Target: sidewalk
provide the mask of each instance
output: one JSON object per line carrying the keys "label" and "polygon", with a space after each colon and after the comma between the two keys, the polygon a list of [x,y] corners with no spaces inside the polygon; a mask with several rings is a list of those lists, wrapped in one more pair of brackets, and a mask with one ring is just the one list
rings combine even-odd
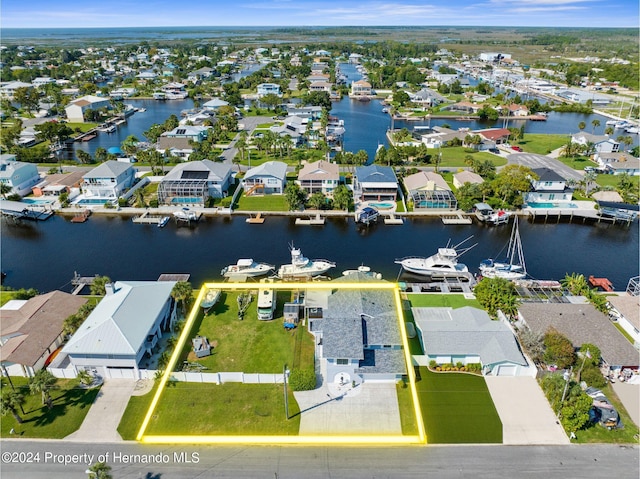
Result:
{"label": "sidewalk", "polygon": [[106,380],[79,429],[65,438],[65,440],[83,442],[119,442],[123,441],[117,430],[119,424],[135,386],[136,382],[131,379],[110,379]]}

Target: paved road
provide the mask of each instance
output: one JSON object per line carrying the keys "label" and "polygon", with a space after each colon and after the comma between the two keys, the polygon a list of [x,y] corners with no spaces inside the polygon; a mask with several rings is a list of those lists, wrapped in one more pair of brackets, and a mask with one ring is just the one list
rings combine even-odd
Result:
{"label": "paved road", "polygon": [[[316,447],[159,446],[112,444],[75,444],[46,441],[8,440],[1,443],[3,456],[14,451],[40,453],[40,462],[28,464],[2,463],[0,471],[2,479],[62,479],[85,478],[86,463],[64,465],[52,463],[51,457],[44,463],[44,454],[73,454],[94,456],[86,462],[96,461],[98,455],[109,453],[109,463],[114,479],[160,479],[215,478],[287,479],[303,477],[307,479],[336,478],[416,478],[458,479],[462,478],[555,479],[579,478],[583,479],[612,477],[618,479],[637,479],[639,475],[639,447],[605,445],[515,447],[511,446],[407,447]],[[158,464],[141,464],[142,459],[153,459],[152,455],[166,463]],[[138,454],[128,465],[123,455]],[[186,458],[199,463],[186,463]]]}
{"label": "paved road", "polygon": [[[273,121],[271,116],[255,116],[251,117],[246,117],[240,120],[239,119],[239,124],[243,124],[244,126],[243,130],[247,131],[250,135],[257,126],[257,125]],[[238,152],[238,148],[235,148],[236,140],[235,138],[234,140],[230,142],[230,147],[224,151],[221,155],[224,159],[223,163],[231,164],[233,159]]]}

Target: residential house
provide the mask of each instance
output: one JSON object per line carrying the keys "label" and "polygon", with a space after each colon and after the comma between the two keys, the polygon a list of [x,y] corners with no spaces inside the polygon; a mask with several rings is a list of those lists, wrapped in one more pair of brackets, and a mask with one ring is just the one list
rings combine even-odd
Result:
{"label": "residential house", "polygon": [[208,131],[208,127],[203,126],[185,125],[181,125],[168,132],[163,133],[158,139],[156,150],[160,152],[188,160],[189,156],[194,150],[192,142],[198,143],[206,139]]}
{"label": "residential house", "polygon": [[620,151],[620,143],[605,135],[595,135],[585,132],[581,132],[576,134],[572,135],[571,140],[572,143],[576,143],[582,146],[591,146],[592,150],[591,153],[599,154],[608,153],[614,153]]}
{"label": "residential house", "polygon": [[350,64],[360,64],[362,57],[363,56],[357,53],[351,53],[349,56],[348,60]]}
{"label": "residential house", "polygon": [[489,148],[493,148],[497,145],[504,144],[508,142],[511,132],[506,128],[490,128],[492,129],[478,130],[472,132],[481,136],[485,140],[489,142],[486,146]]}
{"label": "residential house", "polygon": [[411,308],[424,354],[424,358],[420,358],[419,362],[426,365],[431,361],[441,364],[480,364],[483,375],[502,376],[535,376],[536,368],[530,366],[521,351],[513,331],[507,322],[502,320],[493,321],[485,311],[469,306],[455,309],[446,307],[423,307]]}
{"label": "residential house", "polygon": [[322,115],[322,106],[305,106],[287,105],[287,114],[290,116],[297,116],[310,119],[308,120],[319,120]]}
{"label": "residential house", "polygon": [[212,98],[214,99],[208,101],[203,104],[203,108],[214,111],[217,111],[220,107],[229,105],[229,103],[219,98]]}
{"label": "residential house", "polygon": [[135,177],[135,169],[129,164],[113,160],[109,160],[93,169],[84,175],[82,185],[83,194],[81,199],[93,199],[114,202],[129,188],[133,185]]}
{"label": "residential house", "polygon": [[312,92],[320,92],[324,91],[330,93],[332,89],[333,85],[332,83],[325,81],[315,81],[309,84],[309,91]]}
{"label": "residential house", "polygon": [[630,294],[626,293],[627,294],[607,296],[607,299],[612,308],[610,312],[610,317],[615,320],[618,325],[633,339],[636,348],[640,347],[640,296]]}
{"label": "residential house", "polygon": [[586,343],[595,345],[600,349],[603,362],[612,369],[624,367],[638,368],[640,361],[639,353],[633,346],[618,330],[607,316],[595,309],[593,305],[585,302],[581,304],[565,303],[522,303],[519,308],[518,318],[535,333],[543,336],[551,327],[568,338],[576,350]]}
{"label": "residential house", "polygon": [[610,164],[619,163],[623,163],[629,161],[633,164],[633,160],[637,160],[637,158],[633,157],[630,153],[617,151],[619,152],[599,152],[595,153],[593,159],[597,162],[600,167],[605,168]]}
{"label": "residential house", "polygon": [[479,110],[483,107],[483,105],[469,102],[465,101],[462,101],[443,108],[445,110],[454,111],[466,114],[477,114]]}
{"label": "residential house", "polygon": [[354,199],[357,201],[380,201],[384,200],[391,201],[396,201],[398,192],[398,182],[393,168],[373,164],[366,166],[356,167],[353,181]]}
{"label": "residential house", "polygon": [[32,85],[37,88],[50,84],[56,83],[56,80],[50,77],[38,77],[32,80]]}
{"label": "residential house", "polygon": [[164,332],[170,331],[176,318],[171,293],[176,281],[118,281],[107,286],[105,295],[85,321],[65,345],[61,353],[66,355],[72,367],[76,370],[94,371],[103,378],[140,378],[139,370],[146,368],[149,360],[160,348],[160,340]]}
{"label": "residential house", "polygon": [[243,188],[247,196],[256,193],[267,194],[283,194],[286,183],[286,177],[287,163],[276,161],[270,161],[262,164],[247,171],[243,179]]}
{"label": "residential house", "polygon": [[528,116],[529,114],[529,109],[525,105],[513,104],[509,104],[505,107],[509,116],[520,117]]}
{"label": "residential house", "polygon": [[309,119],[299,116],[288,116],[283,121],[283,125],[273,125],[268,129],[282,137],[287,137],[291,139],[291,146],[298,147],[305,141],[305,133],[307,132],[308,128],[312,126],[308,120]]}
{"label": "residential house", "polygon": [[42,180],[41,179],[35,164],[16,161],[16,156],[12,154],[2,154],[0,157],[0,183],[8,185],[11,189],[10,194],[17,194],[21,196],[25,196],[31,193],[31,188]]}
{"label": "residential house", "polygon": [[215,70],[209,67],[204,67],[199,69],[192,72],[188,73],[187,77],[187,81],[194,83],[198,83],[202,80],[210,78],[213,74]]}
{"label": "residential house", "polygon": [[359,80],[357,81],[353,81],[351,85],[351,89],[350,96],[355,97],[368,97],[372,95],[372,87],[370,83],[364,80]]}
{"label": "residential house", "polygon": [[537,180],[531,180],[532,190],[528,192],[524,195],[524,201],[528,203],[551,202],[567,202],[572,199],[573,189],[568,186],[566,179],[554,171],[548,168],[539,168],[531,170],[538,176]]}
{"label": "residential house", "polygon": [[188,93],[185,89],[185,85],[183,83],[175,82],[171,82],[166,84],[161,87],[161,91],[165,94],[165,98],[170,100],[173,99],[184,99],[188,97]]}
{"label": "residential house", "polygon": [[[316,338],[318,360],[320,364],[320,371],[327,382],[342,384],[354,382],[359,385],[363,380],[384,380],[395,381],[407,373],[393,292],[389,290],[349,289],[337,289],[332,291],[327,290],[308,292],[320,306],[314,308],[309,330]],[[372,279],[358,272],[356,279],[349,275],[347,281],[365,282]],[[341,278],[334,283],[345,281]]]}
{"label": "residential house", "polygon": [[74,171],[69,173],[47,175],[44,180],[40,182],[32,188],[33,195],[37,197],[41,196],[56,197],[65,192],[70,194],[74,191],[79,192],[83,178],[83,171]]}
{"label": "residential house", "polygon": [[457,173],[453,175],[453,185],[457,188],[461,188],[465,184],[481,184],[485,181],[481,176],[473,172],[465,170]]}
{"label": "residential house", "polygon": [[166,175],[161,179],[158,189],[158,200],[160,204],[195,206],[204,207],[209,197],[220,198],[226,196],[230,185],[233,180],[231,173],[231,165],[214,162],[210,160],[202,160],[183,163],[177,165]]}
{"label": "residential house", "polygon": [[84,115],[87,110],[112,109],[109,97],[100,97],[92,95],[87,95],[70,102],[65,108],[66,117],[71,122],[78,122],[83,123],[85,120]]}
{"label": "residential house", "polygon": [[49,293],[36,296],[27,300],[9,300],[0,310],[0,358],[3,375],[14,375],[31,377],[39,370],[46,366],[50,357],[64,341],[63,324],[65,319],[75,313],[87,300],[82,297],[59,291],[54,291]]}
{"label": "residential house", "polygon": [[[619,175],[625,173],[631,176],[636,176],[640,175],[640,159],[634,157],[625,153],[620,154],[620,156],[613,161],[608,162],[606,165],[606,169],[610,172],[615,175]],[[616,153],[612,153],[611,155]]]}
{"label": "residential house", "polygon": [[273,94],[282,97],[282,93],[280,87],[280,85],[272,83],[262,83],[257,86],[257,94],[259,99],[269,94]]}
{"label": "residential house", "polygon": [[331,195],[333,191],[339,184],[340,176],[339,165],[322,160],[315,162],[306,164],[299,172],[297,182],[303,190],[310,194],[318,192],[325,194]]}
{"label": "residential house", "polygon": [[457,201],[451,189],[442,176],[437,173],[425,171],[424,170],[404,178],[404,184],[410,199],[413,203],[414,211],[430,209],[457,209]]}
{"label": "residential house", "polygon": [[479,55],[480,61],[492,63],[494,62],[498,62],[504,59],[511,59],[511,54],[492,52],[484,52]]}
{"label": "residential house", "polygon": [[33,84],[19,81],[13,81],[5,83],[0,86],[0,96],[5,97],[9,99],[13,99],[16,90],[20,88],[33,88]]}
{"label": "residential house", "polygon": [[423,88],[416,93],[408,92],[411,102],[423,106],[428,107],[432,107],[440,104],[444,102],[445,98],[437,92],[433,90],[427,88]]}
{"label": "residential house", "polygon": [[440,148],[447,145],[447,144],[455,139],[459,139],[462,143],[468,134],[468,131],[453,130],[446,128],[435,126],[420,136],[422,143],[426,145],[426,147],[431,149],[436,148]]}

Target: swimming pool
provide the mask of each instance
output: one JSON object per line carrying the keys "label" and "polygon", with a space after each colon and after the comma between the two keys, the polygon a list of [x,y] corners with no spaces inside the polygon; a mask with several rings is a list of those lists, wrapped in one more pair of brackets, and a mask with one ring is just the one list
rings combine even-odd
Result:
{"label": "swimming pool", "polygon": [[369,201],[368,206],[378,209],[391,209],[395,207],[395,203],[391,202],[370,202]]}
{"label": "swimming pool", "polygon": [[51,204],[56,200],[50,199],[26,198],[23,198],[21,202],[32,205],[49,205]]}
{"label": "swimming pool", "polygon": [[176,204],[199,204],[203,203],[201,198],[193,197],[174,197],[171,199],[171,203]]}
{"label": "swimming pool", "polygon": [[74,204],[78,206],[94,205],[104,205],[105,203],[109,203],[113,204],[113,200],[103,199],[97,199],[93,198],[89,199],[85,198],[78,201],[74,203]]}
{"label": "swimming pool", "polygon": [[561,204],[557,203],[543,202],[538,203],[532,202],[526,204],[531,208],[548,208],[546,209],[553,208],[579,208],[577,207],[579,206],[574,203]]}
{"label": "swimming pool", "polygon": [[421,201],[416,204],[416,208],[429,208],[442,209],[446,209],[451,207],[450,203],[444,202],[422,201]]}

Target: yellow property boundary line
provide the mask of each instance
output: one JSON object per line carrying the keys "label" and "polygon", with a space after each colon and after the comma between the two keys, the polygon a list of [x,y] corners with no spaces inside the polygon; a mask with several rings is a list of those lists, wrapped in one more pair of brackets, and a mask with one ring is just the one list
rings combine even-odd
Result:
{"label": "yellow property boundary line", "polygon": [[161,435],[145,435],[146,430],[188,338],[200,308],[200,304],[208,289],[217,289],[235,291],[259,288],[260,283],[205,283],[201,288],[161,379],[158,387],[135,440],[143,443],[204,444],[289,445],[294,444],[353,444],[392,445],[425,444],[427,440],[415,383],[416,379],[407,337],[399,287],[397,283],[381,282],[352,283],[317,282],[299,283],[283,283],[268,283],[269,289],[286,290],[317,290],[340,289],[375,290],[393,290],[397,315],[403,345],[407,372],[418,430],[418,436],[382,435],[326,435],[292,436],[260,435],[243,436]]}

